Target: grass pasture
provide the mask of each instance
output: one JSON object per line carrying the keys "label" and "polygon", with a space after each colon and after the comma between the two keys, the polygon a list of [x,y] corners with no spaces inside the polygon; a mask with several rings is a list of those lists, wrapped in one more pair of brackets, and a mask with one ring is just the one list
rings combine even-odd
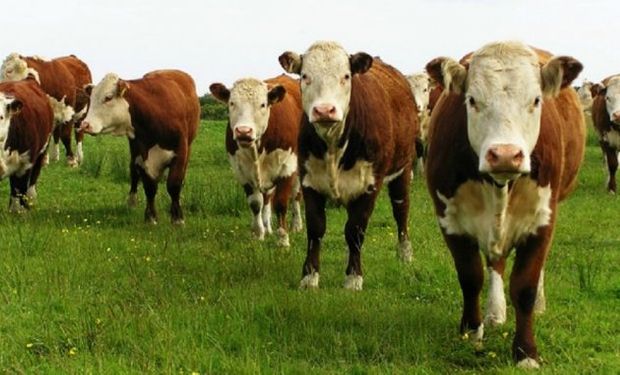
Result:
{"label": "grass pasture", "polygon": [[[462,301],[451,258],[442,240],[423,181],[417,177],[413,183],[410,228],[415,255],[412,265],[402,265],[396,258],[394,226],[386,192],[382,193],[367,233],[363,258],[365,274],[364,291],[356,294],[342,290],[347,249],[342,234],[345,217],[344,209],[330,208],[322,256],[321,288],[315,292],[297,290],[305,248],[305,233],[291,234],[291,249],[277,248],[274,235],[259,244],[250,235],[250,215],[241,189],[233,178],[224,150],[224,122],[203,122],[195,143],[182,199],[187,224],[181,228],[171,227],[167,210],[169,202],[163,183],[158,194],[159,224],[153,227],[143,223],[144,198],[141,191],[139,209],[126,208],[128,149],[125,138],[86,138],[85,162],[79,169],[70,169],[60,162],[43,169],[36,209],[18,216],[8,214],[5,204],[0,211],[0,373],[44,373],[105,374],[136,373],[205,374],[296,374],[319,373],[378,374],[519,373],[509,356],[515,317],[509,304],[507,325],[486,331],[484,352],[478,354],[457,335]],[[536,321],[536,334],[545,374],[619,373],[620,360],[620,197],[608,195],[603,188],[606,176],[597,142],[591,134],[577,191],[561,205],[554,243],[546,268],[547,312]],[[0,185],[0,201],[8,203],[8,180]]]}

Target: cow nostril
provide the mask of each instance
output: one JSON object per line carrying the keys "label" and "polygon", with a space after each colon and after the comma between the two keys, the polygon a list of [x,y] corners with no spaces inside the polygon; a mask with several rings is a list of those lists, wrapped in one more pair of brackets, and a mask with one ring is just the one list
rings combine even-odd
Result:
{"label": "cow nostril", "polygon": [[329,109],[329,114],[335,114],[336,110],[334,106],[331,106]]}
{"label": "cow nostril", "polygon": [[496,151],[492,148],[488,150],[486,157],[487,161],[492,165],[498,162],[499,161],[499,157]]}
{"label": "cow nostril", "polygon": [[524,158],[524,155],[522,151],[520,149],[517,154],[513,157],[513,161],[518,165],[520,165],[522,162]]}

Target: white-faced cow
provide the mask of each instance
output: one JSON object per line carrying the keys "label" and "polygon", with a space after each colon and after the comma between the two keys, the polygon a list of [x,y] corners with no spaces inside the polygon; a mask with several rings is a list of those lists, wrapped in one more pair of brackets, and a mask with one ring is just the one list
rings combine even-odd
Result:
{"label": "white-faced cow", "polygon": [[13,212],[20,212],[31,207],[36,197],[36,185],[43,163],[48,143],[53,127],[53,113],[47,96],[33,77],[19,81],[0,83],[0,179],[10,177],[10,195],[9,210]]}
{"label": "white-faced cow", "polygon": [[135,201],[137,178],[141,177],[147,201],[145,220],[153,223],[157,222],[155,199],[158,183],[162,177],[165,168],[169,168],[167,180],[167,189],[171,199],[170,215],[174,224],[184,223],[180,202],[180,194],[190,154],[191,143],[195,137],[199,121],[200,109],[193,79],[186,73],[176,70],[161,70],[148,73],[140,79],[132,80],[123,80],[113,73],[108,74],[95,86],[88,89],[90,93],[90,105],[87,114],[79,129],[91,135],[108,134],[128,137],[131,157],[130,168],[132,185],[129,201]]}
{"label": "white-faced cow", "polygon": [[435,85],[426,72],[422,72],[406,76],[410,86],[418,112],[420,132],[419,137],[415,139],[416,152],[420,169],[422,169],[423,159],[425,152],[425,146],[427,142],[428,127],[430,122],[429,100],[431,91]]}
{"label": "white-faced cow", "polygon": [[607,188],[610,193],[615,194],[617,190],[615,174],[618,168],[620,155],[620,75],[615,75],[605,79],[602,83],[597,84],[592,87],[592,94],[594,98],[592,106],[592,114],[593,124],[598,136],[600,145],[608,168],[608,175]]}
{"label": "white-faced cow", "polygon": [[453,257],[462,291],[464,303],[460,329],[479,343],[484,335],[479,303],[484,276],[480,250],[486,256],[490,282],[485,324],[500,324],[506,320],[506,305],[502,278],[506,258],[512,249],[516,249],[516,257],[510,279],[510,295],[516,314],[516,331],[512,348],[513,357],[521,367],[538,367],[538,355],[533,332],[533,312],[544,310],[543,268],[551,243],[559,202],[573,189],[584,152],[585,142],[585,128],[583,115],[576,93],[569,85],[582,69],[582,64],[570,57],[555,57],[517,42],[500,42],[487,45],[459,62],[446,58],[438,58],[427,64],[427,70],[433,78],[443,83],[445,90],[432,114],[427,166],[427,186],[434,202],[441,230]]}
{"label": "white-faced cow", "polygon": [[577,91],[579,98],[581,104],[584,112],[590,112],[592,107],[593,101],[593,96],[591,92],[592,91],[593,83],[589,81],[584,80],[582,84]]}
{"label": "white-faced cow", "polygon": [[63,142],[66,152],[67,163],[71,166],[76,166],[83,161],[82,133],[76,130],[75,134],[77,143],[76,155],[72,152],[71,143],[71,134],[76,124],[80,123],[84,117],[87,109],[88,99],[83,92],[84,86],[92,82],[90,70],[85,63],[73,55],[47,60],[37,57],[28,57],[13,53],[6,57],[0,69],[0,81],[15,81],[25,79],[29,74],[34,75],[45,93],[47,93],[54,112],[55,126],[53,135],[54,144],[50,151],[50,159],[58,161],[59,153],[59,138]]}
{"label": "white-faced cow", "polygon": [[346,270],[345,289],[361,290],[363,282],[361,259],[361,250],[368,222],[381,187],[387,183],[398,230],[398,247],[400,258],[410,260],[413,254],[408,236],[409,185],[412,161],[414,157],[413,139],[417,136],[418,128],[417,112],[407,80],[401,73],[381,60],[362,52],[350,55],[335,42],[316,42],[302,55],[287,51],[278,58],[285,71],[301,76],[302,107],[305,112],[299,138],[299,168],[305,206],[307,233],[307,255],[302,271],[301,287],[319,287],[319,254],[322,240],[326,229],[325,207],[327,197],[346,206],[348,218],[345,228],[345,236],[349,251],[349,260]]}
{"label": "white-faced cow", "polygon": [[271,205],[273,200],[278,222],[278,243],[282,246],[289,246],[286,216],[289,200],[293,198],[292,230],[301,231],[300,195],[297,171],[297,142],[302,114],[299,84],[290,77],[284,75],[264,81],[248,78],[236,81],[230,90],[220,83],[211,84],[210,90],[214,97],[228,105],[229,121],[226,133],[226,147],[231,165],[237,179],[242,185],[254,217],[252,228],[257,237],[262,240],[266,231],[271,234]]}

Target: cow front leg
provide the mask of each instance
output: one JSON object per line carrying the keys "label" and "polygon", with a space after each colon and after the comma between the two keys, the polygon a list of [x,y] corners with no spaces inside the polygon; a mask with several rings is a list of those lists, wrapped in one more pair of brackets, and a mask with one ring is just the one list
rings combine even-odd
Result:
{"label": "cow front leg", "polygon": [[506,303],[503,278],[505,268],[506,258],[502,257],[495,261],[490,260],[487,256],[487,264],[488,278],[489,282],[487,300],[484,321],[485,325],[494,326],[504,324],[506,320]]}
{"label": "cow front leg", "polygon": [[388,190],[391,203],[393,216],[396,222],[398,234],[397,255],[402,262],[409,263],[412,261],[413,255],[411,243],[408,236],[408,232],[409,198],[409,188],[411,177],[411,166],[404,168],[401,174],[392,181],[388,183]]}
{"label": "cow front leg", "polygon": [[157,224],[158,219],[157,214],[155,203],[155,198],[157,191],[158,186],[156,181],[151,178],[141,167],[140,169],[143,186],[146,198],[146,207],[144,217],[146,222],[152,224]]}
{"label": "cow front leg", "polygon": [[534,315],[540,278],[552,234],[551,225],[538,230],[538,235],[530,237],[523,245],[517,247],[515,261],[511,275],[510,286],[510,293],[516,316],[516,330],[512,350],[513,357],[519,367],[530,368],[539,368],[537,348],[533,331]]}
{"label": "cow front leg", "polygon": [[273,233],[272,224],[272,209],[273,191],[263,194],[263,206],[261,211],[261,215],[263,224],[265,231],[265,233],[269,235]]}
{"label": "cow front leg", "polygon": [[56,124],[56,125],[53,130],[52,135],[53,144],[50,150],[49,151],[49,160],[52,161],[58,161],[59,159],[60,151],[59,146],[61,131],[60,126],[61,128],[61,124]]}
{"label": "cow front leg", "polygon": [[278,245],[284,247],[289,247],[290,245],[287,222],[287,214],[289,198],[292,192],[293,181],[293,177],[288,177],[277,180],[275,192],[273,200],[278,224],[277,234],[278,238]]}
{"label": "cow front leg", "polygon": [[344,289],[355,290],[362,290],[363,284],[363,275],[361,259],[361,249],[363,244],[368,221],[372,213],[378,190],[374,190],[359,197],[348,204],[347,207],[348,218],[345,227],[345,236],[349,251],[349,256],[344,285]]}
{"label": "cow front leg", "polygon": [[301,207],[300,203],[301,199],[301,192],[299,178],[296,173],[293,177],[293,183],[291,195],[291,207],[292,213],[290,229],[293,232],[298,232],[302,230],[303,226],[301,212]]}
{"label": "cow front leg", "polygon": [[77,167],[78,164],[73,152],[71,142],[73,125],[70,123],[63,123],[58,126],[60,129],[60,138],[65,148],[67,161],[67,165],[71,167]]}
{"label": "cow front leg", "polygon": [[606,143],[602,143],[601,146],[607,163],[608,173],[607,189],[610,194],[616,194],[617,190],[616,181],[616,172],[618,168],[618,151]]}
{"label": "cow front leg", "polygon": [[76,143],[76,159],[77,163],[81,165],[83,163],[84,157],[83,150],[83,146],[84,132],[80,131],[75,126],[74,131]]}
{"label": "cow front leg", "polygon": [[307,255],[302,270],[302,279],[300,283],[300,288],[318,288],[319,284],[320,256],[321,242],[326,230],[326,224],[325,205],[326,199],[324,195],[311,188],[303,187],[303,194],[305,202],[305,206],[307,241]]}
{"label": "cow front leg", "polygon": [[30,171],[24,175],[20,177],[13,175],[9,177],[10,183],[10,192],[9,211],[12,213],[21,213],[25,211],[28,207],[27,196],[28,182],[30,175]]}
{"label": "cow front leg", "polygon": [[257,239],[263,240],[265,234],[264,225],[262,219],[262,215],[264,200],[264,195],[259,191],[254,189],[249,183],[243,186],[246,197],[247,202],[249,207],[252,214],[252,223],[251,228],[252,232]]}

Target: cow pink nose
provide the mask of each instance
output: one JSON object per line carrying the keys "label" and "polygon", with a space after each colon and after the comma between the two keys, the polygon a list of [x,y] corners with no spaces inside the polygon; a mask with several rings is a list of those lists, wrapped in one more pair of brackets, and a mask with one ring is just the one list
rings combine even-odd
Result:
{"label": "cow pink nose", "polygon": [[335,106],[328,104],[315,105],[312,110],[315,121],[335,121],[336,110]]}
{"label": "cow pink nose", "polygon": [[501,144],[497,145],[494,145],[489,148],[485,157],[490,167],[490,172],[493,173],[510,172],[515,173],[519,171],[524,159],[524,154],[520,147],[509,144]]}
{"label": "cow pink nose", "polygon": [[238,137],[251,138],[252,134],[252,128],[248,126],[238,126],[236,127],[235,128],[235,133],[236,137]]}
{"label": "cow pink nose", "polygon": [[78,130],[78,131],[83,132],[87,132],[87,134],[90,130],[90,123],[86,121],[82,121],[80,126]]}
{"label": "cow pink nose", "polygon": [[620,122],[620,111],[617,111],[612,114],[612,121],[615,122]]}

